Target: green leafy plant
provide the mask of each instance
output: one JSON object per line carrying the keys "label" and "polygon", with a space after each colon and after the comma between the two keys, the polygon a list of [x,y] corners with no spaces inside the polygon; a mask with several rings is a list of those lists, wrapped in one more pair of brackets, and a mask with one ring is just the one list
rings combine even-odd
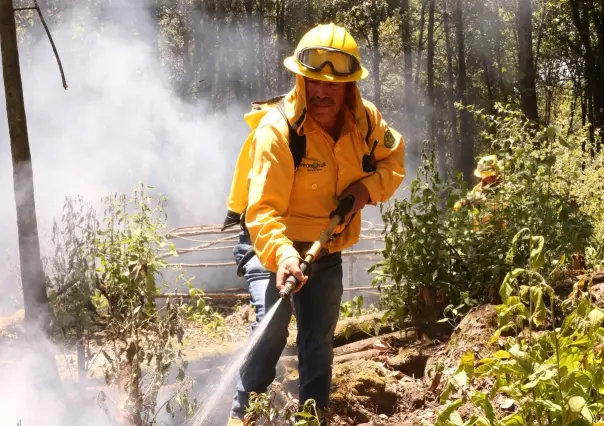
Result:
{"label": "green leafy plant", "polygon": [[313,399],[308,400],[300,407],[296,399],[288,400],[282,410],[277,409],[275,402],[275,394],[270,390],[265,393],[250,393],[250,400],[246,411],[245,420],[247,424],[258,426],[262,425],[267,426],[275,425],[306,426],[321,426],[321,421],[324,417],[324,413],[319,412]]}
{"label": "green leafy plant", "polygon": [[52,240],[54,252],[44,263],[46,268],[45,273],[54,327],[56,332],[61,332],[62,336],[68,340],[75,336],[78,358],[78,369],[81,380],[84,376],[88,368],[89,358],[85,355],[90,325],[97,313],[97,307],[92,301],[96,290],[95,257],[96,250],[94,242],[95,234],[99,226],[94,208],[81,197],[73,198],[67,197],[60,222],[54,221]]}
{"label": "green leafy plant", "polygon": [[546,275],[556,269],[556,275],[550,276],[550,281],[563,280],[569,269],[581,269],[581,262],[594,234],[594,211],[584,207],[574,179],[580,173],[580,165],[575,161],[573,170],[567,171],[571,165],[566,152],[577,147],[579,139],[565,135],[553,126],[539,129],[529,128],[521,115],[496,104],[495,114],[489,115],[480,110],[473,112],[491,131],[482,133],[490,154],[496,154],[503,163],[503,172],[500,181],[486,192],[486,203],[470,203],[458,210],[454,208],[455,202],[465,197],[465,188],[460,176],[444,178],[436,171],[434,150],[424,149],[416,178],[409,184],[410,195],[405,199],[397,199],[382,208],[385,242],[384,259],[369,270],[375,274],[374,284],[394,283],[383,292],[382,303],[403,326],[410,323],[433,332],[444,314],[446,319],[439,324],[453,324],[473,305],[486,302],[500,302],[496,288],[510,269],[506,262],[508,242],[523,228],[536,229],[544,239],[544,249],[557,258],[575,259],[577,264],[555,269],[555,265],[544,265]]}
{"label": "green leafy plant", "polygon": [[103,200],[107,206],[103,227],[97,232],[96,245],[98,289],[107,302],[107,323],[105,330],[107,338],[113,344],[102,352],[108,363],[105,374],[107,384],[117,383],[126,396],[118,404],[118,410],[133,424],[155,425],[158,412],[156,407],[158,392],[165,382],[173,366],[178,369],[176,392],[163,405],[169,413],[174,414],[174,403],[180,405],[187,415],[193,413],[197,401],[187,398],[193,381],[185,376],[186,362],[181,351],[187,306],[180,300],[167,299],[163,307],[158,309],[155,303],[155,296],[159,293],[158,278],[167,264],[159,254],[164,247],[174,248],[159,231],[165,227],[166,214],[165,207],[166,198],[162,196],[155,198],[145,192],[153,188],[140,184],[129,199],[123,194],[107,197]]}
{"label": "green leafy plant", "polygon": [[340,319],[348,318],[353,317],[358,317],[364,314],[363,305],[364,303],[362,295],[354,296],[352,301],[342,302],[340,305]]}
{"label": "green leafy plant", "polygon": [[[527,229],[522,229],[514,238],[506,260],[511,264],[521,246],[526,246],[528,258],[525,268],[513,268],[503,281],[500,290],[503,303],[497,307],[499,327],[490,342],[499,344],[500,349],[488,357],[476,361],[473,352],[464,353],[456,372],[448,381],[440,397],[441,404],[454,397],[438,414],[436,425],[490,425],[495,426],[528,425],[589,425],[602,420],[604,388],[604,354],[601,349],[604,345],[604,311],[590,304],[589,290],[577,285],[567,300],[560,300],[541,272],[548,263],[543,249],[545,242],[543,236],[535,236]],[[496,395],[502,395],[517,408],[512,414],[500,414],[492,402]],[[470,404],[473,413],[464,421],[457,410],[464,404]],[[556,310],[567,314],[563,321],[558,321]],[[492,383],[488,392],[483,383]],[[511,333],[509,337],[501,336]]]}
{"label": "green leafy plant", "polygon": [[206,331],[213,333],[222,337],[226,336],[226,323],[222,315],[215,311],[207,301],[210,300],[206,297],[204,297],[203,289],[195,288],[189,283],[189,290],[190,300],[191,300],[187,306],[187,318],[192,321],[201,323]]}

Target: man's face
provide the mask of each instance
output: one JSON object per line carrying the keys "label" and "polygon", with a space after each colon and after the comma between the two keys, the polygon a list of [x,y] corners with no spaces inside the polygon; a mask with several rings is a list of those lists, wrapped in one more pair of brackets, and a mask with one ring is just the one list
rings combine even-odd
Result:
{"label": "man's face", "polygon": [[324,127],[330,128],[334,126],[341,109],[345,102],[347,93],[348,83],[333,83],[305,78],[307,106],[308,112],[312,118]]}

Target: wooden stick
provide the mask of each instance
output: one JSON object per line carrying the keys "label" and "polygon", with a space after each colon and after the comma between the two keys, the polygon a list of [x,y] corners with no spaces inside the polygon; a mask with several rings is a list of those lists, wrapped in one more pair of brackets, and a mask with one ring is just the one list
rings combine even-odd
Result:
{"label": "wooden stick", "polygon": [[384,352],[376,349],[371,349],[365,351],[347,354],[345,355],[334,357],[333,364],[341,363],[346,362],[354,360],[367,359],[373,358],[378,356],[384,354]]}
{"label": "wooden stick", "polygon": [[604,282],[604,273],[597,273],[590,276],[589,274],[580,275],[574,278],[568,279],[561,283],[554,286],[554,289],[567,287],[571,287],[576,283],[582,280],[585,280],[585,284],[589,284],[591,281],[591,284],[598,284]]}
{"label": "wooden stick", "polygon": [[[244,288],[234,288],[232,289],[226,289],[218,291],[212,291],[206,292],[192,296],[188,293],[180,293],[176,292],[159,294],[154,296],[157,299],[172,297],[179,298],[204,297],[215,298],[222,298],[220,297],[228,298],[228,295],[235,295],[238,297],[249,297],[248,290]],[[344,288],[343,292],[358,291],[362,291],[373,290],[377,287],[351,287],[349,288]],[[380,287],[390,287],[393,285],[383,285]]]}
{"label": "wooden stick", "polygon": [[334,356],[340,356],[372,349],[374,345],[378,340],[382,342],[388,343],[395,340],[398,341],[411,342],[418,339],[418,335],[416,330],[411,329],[409,330],[398,331],[382,335],[372,337],[334,348]]}

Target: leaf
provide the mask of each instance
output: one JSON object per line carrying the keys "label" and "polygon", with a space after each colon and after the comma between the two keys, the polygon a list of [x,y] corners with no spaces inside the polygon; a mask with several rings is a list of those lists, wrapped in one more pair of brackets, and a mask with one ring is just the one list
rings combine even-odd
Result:
{"label": "leaf", "polygon": [[547,313],[543,299],[543,295],[542,288],[538,286],[533,286],[530,290],[532,305],[533,303],[533,313],[532,318],[534,323],[537,327],[541,326],[544,322],[546,318]]}
{"label": "leaf", "polygon": [[447,405],[443,411],[439,414],[436,420],[436,426],[445,426],[450,419],[451,415],[463,404],[463,399],[459,399]]}
{"label": "leaf", "polygon": [[530,234],[530,230],[527,228],[523,228],[513,237],[510,248],[507,255],[505,259],[507,264],[512,264],[513,262],[514,257],[516,253],[517,243],[520,237],[525,233],[526,233]]}
{"label": "leaf", "polygon": [[585,399],[581,396],[574,396],[569,399],[568,404],[570,410],[575,413],[580,413],[585,405],[586,403]]}
{"label": "leaf", "polygon": [[504,304],[507,304],[509,297],[513,294],[514,290],[513,284],[515,283],[518,276],[525,272],[525,269],[521,268],[516,268],[505,276],[504,280],[500,288],[499,294],[501,295],[502,300]]}
{"label": "leaf", "polygon": [[543,252],[544,242],[544,236],[532,236],[531,239],[531,243],[530,266],[531,270],[536,270],[540,268],[545,262],[545,257]]}
{"label": "leaf", "polygon": [[525,376],[526,372],[519,363],[515,360],[509,360],[511,361],[502,362],[494,370],[498,373],[503,373],[517,375],[521,376]]}
{"label": "leaf", "polygon": [[462,426],[463,424],[463,419],[462,419],[460,414],[456,411],[454,411],[450,416],[449,421],[452,425],[457,426]]}
{"label": "leaf", "polygon": [[602,324],[604,321],[604,311],[598,308],[593,308],[589,313],[587,319],[592,330],[594,331],[598,329]]}
{"label": "leaf", "polygon": [[499,350],[497,351],[491,355],[492,358],[503,359],[507,359],[511,358],[511,354],[508,352],[503,350]]}
{"label": "leaf", "polygon": [[511,398],[507,398],[503,400],[503,401],[500,405],[501,408],[505,410],[508,410],[514,406],[515,402],[515,400]]}
{"label": "leaf", "polygon": [[475,369],[475,373],[477,377],[480,377],[484,375],[490,374],[492,369],[494,368],[499,364],[500,360],[495,358],[484,358],[479,361],[480,365]]}
{"label": "leaf", "polygon": [[560,415],[562,412],[562,408],[560,405],[553,402],[549,400],[537,399],[535,401],[536,404],[555,416]]}
{"label": "leaf", "polygon": [[521,414],[519,413],[514,413],[514,414],[507,416],[504,418],[500,420],[500,425],[503,426],[524,426],[524,421]]}
{"label": "leaf", "polygon": [[477,392],[472,396],[472,400],[474,403],[482,408],[488,421],[491,425],[495,420],[495,414],[494,409],[486,394],[481,392]]}
{"label": "leaf", "polygon": [[452,382],[454,381],[450,379],[448,380],[447,380],[446,384],[439,398],[441,404],[443,404],[447,401],[449,397],[456,389],[455,384]]}
{"label": "leaf", "polygon": [[352,327],[349,325],[348,325],[344,328],[343,332],[346,339],[347,340],[348,340],[352,333]]}
{"label": "leaf", "polygon": [[531,389],[535,387],[539,382],[549,382],[552,378],[556,376],[556,366],[552,365],[541,365],[536,372],[529,377],[530,381],[522,386],[523,389]]}
{"label": "leaf", "polygon": [[497,330],[496,331],[489,341],[490,345],[496,343],[499,338],[500,337],[502,332],[509,330],[514,328],[514,324],[507,324]]}
{"label": "leaf", "polygon": [[468,351],[462,356],[459,367],[453,377],[457,384],[462,387],[467,386],[469,381],[472,379],[474,372],[474,355],[473,351]]}

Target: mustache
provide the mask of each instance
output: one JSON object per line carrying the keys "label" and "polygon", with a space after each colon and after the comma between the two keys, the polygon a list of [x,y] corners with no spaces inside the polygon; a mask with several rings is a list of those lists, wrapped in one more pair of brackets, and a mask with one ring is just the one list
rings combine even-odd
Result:
{"label": "mustache", "polygon": [[312,97],[309,102],[311,105],[322,106],[334,106],[335,102],[330,98],[324,98]]}

